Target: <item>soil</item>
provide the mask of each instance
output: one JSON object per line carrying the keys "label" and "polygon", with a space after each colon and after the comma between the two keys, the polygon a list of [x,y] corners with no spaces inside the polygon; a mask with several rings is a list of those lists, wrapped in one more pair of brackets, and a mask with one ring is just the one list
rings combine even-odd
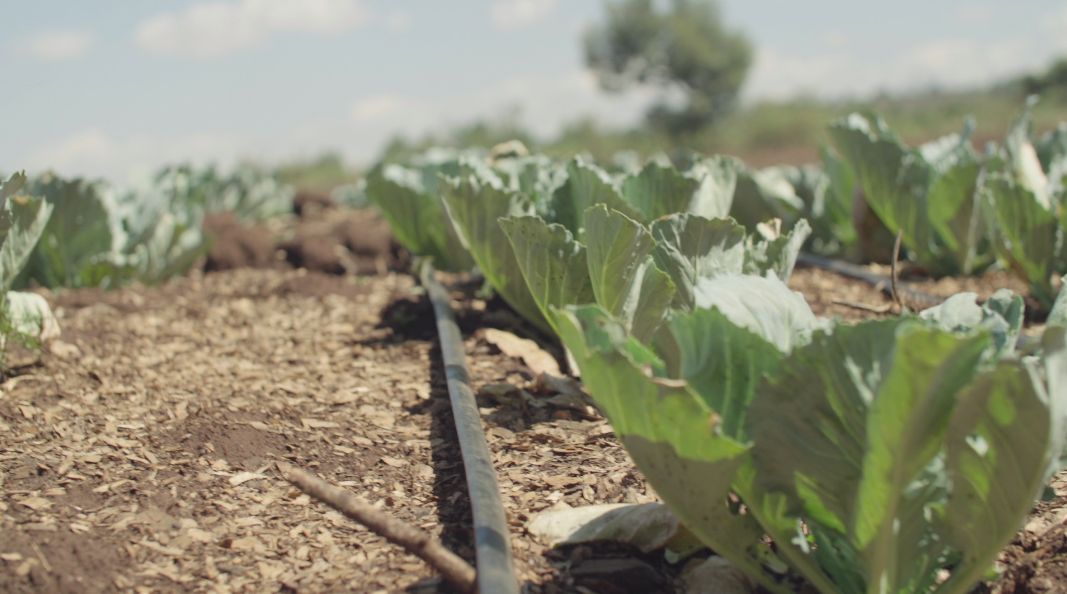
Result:
{"label": "soil", "polygon": [[299,193],[295,202],[296,217],[278,219],[271,228],[261,224],[243,224],[231,213],[209,215],[204,222],[204,228],[214,242],[203,267],[205,271],[231,270],[244,267],[288,270],[303,268],[310,271],[337,275],[348,274],[383,274],[391,270],[406,270],[407,261],[387,224],[379,215],[369,210],[340,209],[333,206],[327,195]]}
{"label": "soil", "polygon": [[[450,549],[471,561],[473,537],[465,482],[430,305],[391,243],[344,221],[369,221],[365,229],[382,229],[367,212],[353,216],[327,207],[310,207],[278,228],[265,229],[274,242],[262,268],[220,267],[153,288],[66,291],[48,296],[64,332],[41,351],[14,357],[17,372],[0,387],[0,591],[46,593],[117,592],[445,592],[425,563],[295,490],[280,477],[274,463],[285,460],[355,492],[374,505],[441,538]],[[528,338],[537,336],[497,299],[486,302],[477,291],[481,283],[455,278],[452,296],[511,528],[518,576],[528,593],[633,593],[681,591],[680,567],[616,542],[548,550],[523,529],[538,511],[597,503],[658,501],[602,417],[582,399],[554,398],[522,360],[507,356],[485,339],[485,328],[500,328]],[[1062,590],[1065,576],[1067,483],[1053,482],[1058,499],[1038,504],[1028,524],[1002,556],[1003,578],[985,587],[996,592],[1048,592]],[[877,314],[833,301],[879,307],[889,302],[878,289],[816,269],[797,268],[791,283],[819,313],[854,320]],[[291,267],[294,239],[327,236],[354,265],[328,271]],[[958,285],[928,282],[920,289],[942,295],[967,287],[986,297],[1002,285],[1020,289],[1006,277],[993,275]],[[357,257],[363,239],[381,249],[368,251],[374,267],[361,267]],[[243,226],[220,227],[222,239]]]}

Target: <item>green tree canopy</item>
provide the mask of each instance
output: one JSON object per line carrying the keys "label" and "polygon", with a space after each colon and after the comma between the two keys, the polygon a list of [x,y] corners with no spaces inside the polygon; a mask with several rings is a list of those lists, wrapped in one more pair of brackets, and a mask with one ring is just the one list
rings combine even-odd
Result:
{"label": "green tree canopy", "polygon": [[653,0],[616,0],[607,2],[608,19],[605,25],[588,30],[584,38],[587,64],[597,72],[603,89],[617,92],[635,84],[648,84],[681,91],[686,97],[685,106],[675,107],[662,102],[648,112],[649,123],[674,135],[698,130],[717,121],[732,108],[752,60],[752,48],[745,36],[738,32],[725,30],[715,0],[672,0],[669,10],[661,13]]}

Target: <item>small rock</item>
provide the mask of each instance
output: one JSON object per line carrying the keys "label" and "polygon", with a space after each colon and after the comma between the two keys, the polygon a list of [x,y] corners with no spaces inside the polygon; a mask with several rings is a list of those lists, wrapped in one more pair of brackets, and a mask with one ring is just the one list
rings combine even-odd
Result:
{"label": "small rock", "polygon": [[61,340],[56,339],[51,341],[48,348],[52,354],[62,359],[69,359],[80,356],[81,352],[78,346]]}
{"label": "small rock", "polygon": [[752,594],[756,588],[750,577],[729,560],[717,555],[709,558],[702,563],[688,566],[682,576],[686,584],[685,594]]}
{"label": "small rock", "polygon": [[595,591],[604,591],[603,584],[607,584],[620,591],[630,594],[643,594],[657,590],[666,584],[666,580],[650,565],[639,560],[630,558],[621,559],[593,559],[585,561],[571,569],[571,574],[579,585],[584,585]]}

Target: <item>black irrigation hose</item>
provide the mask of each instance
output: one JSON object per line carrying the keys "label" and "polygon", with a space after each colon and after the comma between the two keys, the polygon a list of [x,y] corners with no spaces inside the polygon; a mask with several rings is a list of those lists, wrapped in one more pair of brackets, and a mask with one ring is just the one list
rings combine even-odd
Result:
{"label": "black irrigation hose", "polygon": [[[798,263],[834,272],[848,277],[866,282],[879,288],[891,298],[893,298],[892,279],[888,276],[876,274],[860,266],[843,261],[830,259],[805,253],[800,253],[797,259]],[[923,309],[934,306],[944,302],[944,298],[932,295],[912,289],[900,283],[898,288],[904,301],[918,309]]]}
{"label": "black irrigation hose", "polygon": [[434,279],[434,267],[426,260],[420,269],[420,279],[429,296],[434,308],[451,403],[467,479],[474,522],[478,589],[483,594],[519,594],[518,584],[515,574],[509,533],[499,486],[469,378],[462,338],[450,305],[450,298],[443,286]]}

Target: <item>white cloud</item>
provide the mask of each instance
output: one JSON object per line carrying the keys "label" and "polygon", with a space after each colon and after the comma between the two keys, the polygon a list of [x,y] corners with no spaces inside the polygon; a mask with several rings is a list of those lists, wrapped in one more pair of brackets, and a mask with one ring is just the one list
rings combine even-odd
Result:
{"label": "white cloud", "polygon": [[398,96],[385,94],[379,94],[358,101],[351,107],[351,118],[354,124],[363,124],[400,116],[407,116],[414,112],[430,108],[428,104]]}
{"label": "white cloud", "polygon": [[138,45],[153,52],[168,54],[189,54],[200,57],[216,56],[248,48],[263,43],[271,36],[289,33],[320,34],[335,34],[361,26],[370,20],[370,12],[357,0],[236,0],[197,2],[180,14],[165,13],[154,16],[140,23],[135,31],[135,40]]}
{"label": "white cloud", "polygon": [[[904,92],[930,88],[953,89],[979,87],[1002,81],[1025,72],[1045,70],[1053,59],[1067,51],[1067,37],[1062,33],[1067,26],[1067,4],[1034,17],[1032,27],[1025,35],[1003,36],[992,42],[966,31],[954,36],[928,40],[911,47],[902,47],[896,55],[878,60],[827,47],[809,54],[789,53],[770,45],[757,48],[757,56],[743,91],[746,100],[785,99],[801,94],[824,98],[863,97],[879,91]],[[956,11],[958,18],[971,24],[978,24],[996,19],[999,9],[990,2],[957,4]]]}
{"label": "white cloud", "polygon": [[378,157],[383,144],[396,135],[417,138],[429,133],[446,131],[479,120],[496,119],[518,107],[520,125],[538,137],[547,139],[559,134],[563,127],[588,115],[605,127],[631,126],[640,119],[650,103],[659,97],[659,92],[651,89],[639,89],[623,95],[608,95],[600,90],[595,75],[589,70],[575,70],[559,76],[526,76],[510,78],[477,91],[436,97],[432,101],[386,94],[369,96],[354,103],[350,110],[350,124],[356,133],[347,132],[342,142],[347,157],[358,162],[368,162]]}
{"label": "white cloud", "polygon": [[509,29],[524,26],[538,21],[548,16],[555,10],[556,0],[502,0],[492,4],[491,9],[492,20],[500,28]]}
{"label": "white cloud", "polygon": [[35,147],[17,161],[20,167],[32,173],[51,169],[64,176],[103,177],[117,183],[122,183],[155,170],[162,165],[188,161],[200,163],[215,162],[230,165],[245,157],[256,158],[256,144],[232,134],[199,132],[172,139],[161,139],[140,135],[117,138],[96,127],[90,127],[67,136]]}
{"label": "white cloud", "polygon": [[395,33],[403,32],[409,30],[411,26],[411,16],[409,12],[402,10],[397,10],[390,13],[385,20],[385,27],[388,32]]}
{"label": "white cloud", "polygon": [[823,98],[861,97],[882,91],[905,92],[935,87],[945,89],[976,87],[991,84],[1024,71],[1042,68],[1051,52],[1041,48],[1041,41],[1032,39],[1008,39],[992,44],[984,44],[965,37],[956,37],[933,40],[898,54],[890,59],[878,62],[863,60],[851,53],[839,51],[828,51],[806,55],[789,54],[770,46],[758,48],[756,60],[742,94],[747,99],[763,99],[782,100],[802,94]]}
{"label": "white cloud", "polygon": [[60,31],[42,31],[27,38],[18,45],[35,57],[44,60],[63,60],[76,58],[88,52],[96,42],[96,36],[93,32],[74,30]]}

